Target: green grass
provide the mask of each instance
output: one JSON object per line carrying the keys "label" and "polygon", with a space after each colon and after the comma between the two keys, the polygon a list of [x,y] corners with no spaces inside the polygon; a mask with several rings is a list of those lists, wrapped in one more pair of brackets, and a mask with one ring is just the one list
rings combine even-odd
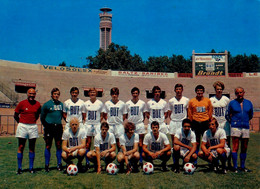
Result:
{"label": "green grass", "polygon": [[[36,147],[36,151],[35,168],[37,172],[36,174],[30,174],[26,169],[28,170],[28,142],[24,152],[23,165],[23,169],[26,171],[21,175],[16,175],[17,165],[16,153],[17,151],[17,139],[14,137],[0,137],[0,175],[1,181],[0,188],[72,188],[147,188],[151,189],[166,188],[260,188],[260,180],[259,176],[260,170],[260,134],[253,133],[250,138],[248,152],[248,157],[245,165],[254,172],[250,173],[237,173],[229,172],[225,175],[215,173],[206,171],[207,167],[207,163],[201,160],[198,161],[199,167],[193,175],[186,175],[182,173],[176,174],[171,171],[165,173],[160,171],[159,167],[155,167],[155,173],[151,175],[145,175],[141,172],[128,175],[123,174],[113,175],[108,175],[104,172],[100,175],[95,174],[92,167],[87,173],[80,173],[76,176],[68,176],[60,172],[55,169],[56,165],[55,146],[53,146],[50,166],[52,170],[48,173],[45,173],[44,168],[44,141],[42,137],[37,140]],[[167,163],[170,167],[172,164],[172,159]],[[156,161],[155,164],[159,165],[161,163]]]}

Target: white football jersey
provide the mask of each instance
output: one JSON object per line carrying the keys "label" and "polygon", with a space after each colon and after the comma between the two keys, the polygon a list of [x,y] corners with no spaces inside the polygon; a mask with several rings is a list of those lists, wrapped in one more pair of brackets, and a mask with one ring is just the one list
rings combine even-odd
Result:
{"label": "white football jersey", "polygon": [[214,96],[210,98],[213,108],[213,117],[215,117],[220,124],[224,122],[226,122],[225,115],[226,110],[228,105],[230,101],[231,100],[227,97],[223,95],[222,95],[221,99],[217,99],[216,96]]}
{"label": "white football jersey", "polygon": [[81,145],[82,144],[82,140],[86,139],[86,135],[85,130],[86,129],[78,128],[78,130],[75,135],[73,133],[71,129],[71,128],[64,130],[62,137],[62,140],[67,140],[68,142],[68,146],[69,148]]}
{"label": "white football jersey", "polygon": [[93,125],[100,124],[100,115],[103,110],[103,104],[100,100],[96,99],[97,100],[93,103],[89,100],[84,103],[86,111],[86,119],[85,123],[88,125]]}
{"label": "white football jersey", "polygon": [[187,111],[189,100],[189,98],[182,96],[182,98],[178,101],[175,96],[169,100],[169,110],[172,112],[170,116],[171,120],[176,121],[181,121],[186,118],[187,118]]}
{"label": "white football jersey", "polygon": [[71,118],[73,117],[77,117],[80,123],[82,123],[83,122],[82,117],[82,113],[86,113],[85,107],[84,105],[84,101],[80,99],[76,100],[78,101],[74,103],[71,99],[69,99],[65,101],[64,104],[63,112],[67,113],[67,115],[66,122],[69,123]]}
{"label": "white football jersey", "polygon": [[153,99],[152,99],[147,102],[147,112],[151,113],[150,114],[149,122],[150,124],[154,121],[156,121],[160,124],[164,122],[165,118],[165,117],[164,113],[168,111],[168,106],[166,101],[162,99],[161,99],[157,102]]}
{"label": "white football jersey", "polygon": [[125,146],[127,151],[129,151],[133,149],[135,143],[139,143],[139,135],[135,133],[134,133],[130,139],[128,137],[126,134],[125,132],[125,134],[120,136],[119,141],[119,142],[121,146]]}
{"label": "white football jersey", "polygon": [[94,141],[94,147],[98,147],[100,148],[100,152],[102,152],[103,151],[111,148],[111,145],[116,143],[115,137],[113,133],[107,132],[107,135],[105,139],[103,141],[102,135],[101,137],[101,133],[99,133],[95,136]]}
{"label": "white football jersey", "polygon": [[139,99],[137,103],[133,103],[132,100],[130,100],[126,102],[126,106],[128,117],[128,121],[133,122],[135,124],[137,124],[143,122],[144,118],[143,113],[146,112],[146,106],[145,102]]}
{"label": "white football jersey", "polygon": [[159,132],[159,137],[158,135],[157,141],[155,138],[152,132],[150,132],[146,134],[144,138],[143,144],[148,146],[148,150],[154,152],[160,151],[161,150],[165,148],[164,146],[169,144],[169,141],[167,137],[164,133]]}
{"label": "white football jersey", "polygon": [[107,113],[107,120],[108,124],[117,125],[122,125],[123,123],[123,114],[127,114],[126,107],[124,102],[120,100],[115,104],[110,100],[105,103],[103,112],[106,113]]}
{"label": "white football jersey", "polygon": [[184,132],[183,128],[181,128],[177,130],[175,135],[174,136],[179,139],[179,141],[186,145],[191,146],[191,144],[196,142],[196,137],[194,132],[190,129],[190,130],[187,136],[186,135]]}
{"label": "white football jersey", "polygon": [[[213,137],[210,129],[208,129],[208,130],[204,132],[202,139],[203,142],[208,142],[206,143],[210,144],[210,146],[214,146],[219,144],[221,139],[226,139],[226,134],[224,130],[225,129],[219,128],[218,127]],[[225,143],[225,148],[228,148],[226,141]]]}

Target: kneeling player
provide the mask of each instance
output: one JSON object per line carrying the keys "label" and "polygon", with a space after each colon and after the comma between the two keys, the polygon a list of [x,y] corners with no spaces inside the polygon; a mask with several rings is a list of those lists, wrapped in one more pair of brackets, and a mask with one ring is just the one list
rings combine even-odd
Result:
{"label": "kneeling player", "polygon": [[124,167],[124,160],[127,166],[127,172],[125,173],[129,174],[132,170],[131,164],[132,165],[133,165],[134,172],[138,172],[138,168],[137,163],[140,158],[140,155],[138,151],[139,137],[139,135],[135,133],[135,125],[131,122],[127,122],[125,125],[125,134],[120,137],[119,140],[122,151],[118,153],[117,160],[120,164],[120,171],[123,171]]}
{"label": "kneeling player", "polygon": [[183,164],[189,162],[194,162],[197,158],[196,149],[197,147],[196,142],[196,138],[195,134],[191,129],[191,121],[188,119],[184,119],[182,122],[182,128],[178,129],[174,137],[174,145],[175,143],[173,150],[174,158],[175,156],[174,171],[175,173],[179,173],[179,161],[180,155],[183,159]]}
{"label": "kneeling player", "polygon": [[226,173],[226,160],[230,153],[230,147],[229,149],[226,143],[226,135],[224,130],[220,128],[218,128],[218,123],[216,119],[212,118],[209,123],[209,128],[208,130],[204,132],[202,140],[201,151],[198,153],[199,157],[203,159],[212,163],[213,165],[214,171],[218,171],[218,161],[219,159],[222,163],[222,171],[225,175]]}
{"label": "kneeling player", "polygon": [[170,159],[171,155],[171,147],[169,143],[169,141],[166,135],[166,134],[159,132],[159,124],[157,121],[153,121],[151,124],[151,129],[152,131],[145,135],[143,145],[143,153],[142,155],[145,161],[151,162],[155,159],[159,159],[162,160],[162,171],[168,171],[166,164],[169,159]]}
{"label": "kneeling player", "polygon": [[107,122],[103,122],[101,125],[101,132],[96,135],[94,139],[94,144],[95,150],[93,150],[87,153],[87,156],[90,161],[94,163],[96,169],[98,174],[102,173],[101,172],[101,161],[99,160],[103,159],[105,162],[106,166],[113,161],[116,157],[116,151],[115,153],[116,148],[116,144],[115,137],[113,133],[108,132],[109,128],[109,126]]}
{"label": "kneeling player", "polygon": [[70,128],[66,129],[63,134],[62,137],[62,151],[63,149],[62,156],[63,160],[66,162],[67,166],[72,163],[71,159],[78,158],[78,164],[77,164],[79,171],[82,171],[82,161],[84,158],[84,157],[86,150],[85,148],[86,144],[86,136],[85,129],[83,128],[79,128],[79,124],[80,124],[77,118],[75,117],[70,119]]}

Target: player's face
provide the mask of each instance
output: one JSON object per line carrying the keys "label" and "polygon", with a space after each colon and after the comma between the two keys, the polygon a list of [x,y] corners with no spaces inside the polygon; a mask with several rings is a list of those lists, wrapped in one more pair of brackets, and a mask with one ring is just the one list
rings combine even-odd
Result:
{"label": "player's face", "polygon": [[183,128],[184,132],[189,132],[189,131],[191,127],[190,123],[184,123]]}
{"label": "player's face", "polygon": [[76,120],[71,120],[70,125],[72,132],[75,133],[77,132],[79,126],[79,122]]}
{"label": "player's face", "polygon": [[139,96],[139,95],[138,91],[134,91],[132,94],[133,99],[137,99]]}
{"label": "player's face", "polygon": [[245,94],[244,90],[241,88],[237,88],[235,92],[235,94],[238,100],[239,98],[240,100],[244,98],[244,94]]}
{"label": "player's face", "polygon": [[183,91],[182,87],[176,87],[175,90],[176,96],[181,96]]}
{"label": "player's face", "polygon": [[101,134],[102,136],[106,136],[108,131],[108,128],[104,127],[101,127]]}
{"label": "player's face", "polygon": [[223,92],[223,90],[221,86],[216,86],[215,91],[216,91],[216,95],[220,95],[221,96]]}
{"label": "player's face", "polygon": [[209,128],[213,134],[214,133],[216,132],[216,125],[215,120],[212,120],[209,124]]}
{"label": "player's face", "polygon": [[58,91],[54,92],[53,92],[52,96],[51,96],[54,101],[57,101],[58,100],[60,96],[60,92]]}
{"label": "player's face", "polygon": [[77,98],[79,94],[79,91],[77,90],[71,92],[71,97],[73,98]]}
{"label": "player's face", "polygon": [[119,94],[115,93],[111,95],[112,101],[118,101]]}
{"label": "player's face", "polygon": [[91,99],[96,98],[97,94],[98,93],[94,90],[93,90],[89,92],[89,96]]}
{"label": "player's face", "polygon": [[196,91],[197,97],[203,97],[203,92],[204,94],[203,89],[197,89]]}
{"label": "player's face", "polygon": [[161,91],[159,90],[155,90],[154,93],[154,99],[160,99]]}
{"label": "player's face", "polygon": [[159,126],[157,125],[152,125],[152,129],[151,127],[153,134],[158,134],[159,132]]}
{"label": "player's face", "polygon": [[29,89],[27,92],[27,99],[30,101],[34,101],[34,100],[36,96],[36,91],[33,89]]}
{"label": "player's face", "polygon": [[133,136],[134,133],[134,129],[130,128],[127,133],[127,137],[128,135],[129,137]]}

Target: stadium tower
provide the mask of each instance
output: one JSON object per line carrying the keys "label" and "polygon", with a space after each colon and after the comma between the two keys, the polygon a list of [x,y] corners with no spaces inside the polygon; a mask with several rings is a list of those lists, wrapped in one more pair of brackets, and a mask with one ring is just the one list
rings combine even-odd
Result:
{"label": "stadium tower", "polygon": [[112,14],[108,13],[108,12],[112,11],[112,9],[105,7],[106,8],[102,8],[99,10],[103,12],[99,14],[100,20],[100,48],[106,50],[111,42],[112,23]]}

